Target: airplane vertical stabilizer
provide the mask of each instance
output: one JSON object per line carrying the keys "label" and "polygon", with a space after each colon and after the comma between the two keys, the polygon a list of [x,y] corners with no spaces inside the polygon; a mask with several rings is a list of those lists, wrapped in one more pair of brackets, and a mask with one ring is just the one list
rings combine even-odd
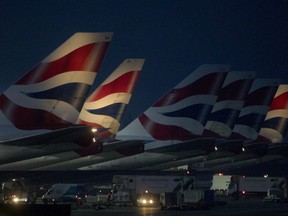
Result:
{"label": "airplane vertical stabilizer", "polygon": [[153,105],[116,135],[120,139],[136,139],[134,138],[150,140],[185,140],[197,135],[201,135],[204,129],[204,126],[207,120],[207,116],[210,112],[217,98],[217,95],[221,87],[230,68],[228,65],[203,65],[198,68]]}
{"label": "airplane vertical stabilizer", "polygon": [[285,136],[287,132],[288,126],[288,85],[282,85],[284,84],[280,85],[279,86],[272,103],[264,121],[260,131],[258,139],[262,140],[266,140],[273,143],[282,142],[283,142]]}
{"label": "airplane vertical stabilizer", "polygon": [[120,126],[120,120],[122,116],[126,106],[129,102],[132,94],[133,89],[134,89],[144,63],[144,59],[125,59],[115,70],[86,100],[81,111],[77,124],[83,124],[91,126],[95,128],[108,128],[112,137],[117,133]]}
{"label": "airplane vertical stabilizer", "polygon": [[257,139],[259,131],[271,104],[281,79],[256,79],[253,83],[248,95],[248,96],[236,122],[236,123],[233,129],[233,132],[230,138],[233,139],[248,139],[253,140]]}
{"label": "airplane vertical stabilizer", "polygon": [[[97,133],[103,138],[114,136],[120,125],[120,121],[123,114],[124,110],[129,102],[136,84],[140,75],[144,63],[144,59],[125,59],[111,74],[87,99],[81,111],[77,124],[84,124],[98,129],[109,128],[109,133],[105,131]],[[116,151],[103,155],[103,147],[102,143],[94,142],[87,132],[83,137],[79,137],[79,141],[86,141],[90,143],[88,146],[81,148],[74,149],[73,151],[69,151],[53,154],[47,154],[43,156],[1,165],[0,166],[0,170],[26,170],[30,169],[47,170],[58,170],[75,169],[82,165],[99,162],[110,159],[114,159],[118,157],[122,157],[126,154],[130,154],[139,149],[139,144],[133,143],[129,149],[127,149],[127,145],[117,145]]]}
{"label": "airplane vertical stabilizer", "polygon": [[23,131],[44,129],[51,130],[63,128],[75,123],[79,115],[79,113],[86,98],[90,87],[93,83],[103,57],[112,37],[112,33],[109,32],[105,33],[77,33],[72,36],[64,43],[21,78],[6,90],[0,97],[0,104],[1,114],[4,119],[1,124],[16,129],[19,129]]}
{"label": "airplane vertical stabilizer", "polygon": [[224,138],[231,137],[233,127],[247,96],[249,90],[253,82],[256,72],[250,71],[232,71],[229,72],[221,89],[219,93],[217,101],[213,107],[208,119],[203,136]]}

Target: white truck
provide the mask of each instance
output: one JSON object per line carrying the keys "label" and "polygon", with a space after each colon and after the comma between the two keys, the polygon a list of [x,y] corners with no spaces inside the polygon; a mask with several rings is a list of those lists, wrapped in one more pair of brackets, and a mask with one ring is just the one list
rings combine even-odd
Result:
{"label": "white truck", "polygon": [[[195,185],[195,178],[192,176],[160,176],[162,175],[157,176],[153,175],[154,176],[146,175],[113,175],[113,181],[114,187],[113,198],[116,203],[129,204],[134,204],[143,206],[144,205],[154,204],[159,204],[159,198],[161,193],[170,192],[182,192],[185,190],[190,190],[194,189]],[[148,195],[146,194],[150,194],[150,197],[153,197],[154,201],[144,199],[140,198]]]}
{"label": "white truck", "polygon": [[227,196],[228,194],[229,185],[231,184],[231,180],[232,176],[228,175],[213,175],[211,190],[214,190],[215,195],[218,196],[220,195]]}
{"label": "white truck", "polygon": [[267,193],[271,188],[275,188],[283,190],[286,184],[286,179],[283,177],[250,177],[240,176],[220,175],[214,175],[213,177],[211,189],[214,190],[216,196],[220,194],[238,197],[240,196],[245,197],[251,195],[267,195]]}

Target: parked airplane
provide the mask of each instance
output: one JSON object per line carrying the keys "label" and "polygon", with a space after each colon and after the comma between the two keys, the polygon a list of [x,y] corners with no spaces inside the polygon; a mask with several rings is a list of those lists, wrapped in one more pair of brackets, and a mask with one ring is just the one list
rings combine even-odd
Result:
{"label": "parked airplane", "polygon": [[[231,145],[236,144],[234,148],[238,148],[238,155],[230,154],[225,157],[223,152],[223,157],[218,157],[213,160],[208,160],[202,163],[202,167],[207,169],[225,164],[234,163],[239,160],[244,160],[257,157],[267,153],[267,144],[262,142],[257,138],[263,123],[278,87],[280,80],[277,79],[273,81],[272,79],[256,79],[255,84],[256,88],[252,87],[252,91],[249,95],[244,107],[241,112],[234,129],[234,133],[231,139],[224,142]],[[258,100],[254,99],[256,95]],[[242,151],[239,149],[243,149]]]}
{"label": "parked airplane", "polygon": [[207,120],[207,116],[211,111],[213,105],[216,101],[218,93],[230,68],[228,65],[203,65],[198,68],[142,114],[117,134],[116,138],[120,140],[140,140],[147,141],[144,146],[146,152],[139,154],[101,163],[87,165],[79,168],[80,170],[99,169],[133,169],[143,166],[148,166],[163,161],[172,160],[179,157],[185,157],[202,154],[206,152],[214,149],[214,144],[213,140],[207,139],[201,139],[200,135],[203,133],[204,127]]}
{"label": "parked airplane", "polygon": [[[120,121],[126,107],[129,102],[138,79],[144,63],[144,59],[125,59],[103,83],[88,97],[83,106],[76,124],[88,125],[96,129],[108,128],[99,134],[101,137],[101,141],[92,143],[86,147],[64,152],[48,155],[48,154],[38,157],[0,165],[0,170],[21,170],[36,169],[40,170],[73,169],[80,162],[91,161],[95,158],[101,158],[101,160],[117,158],[127,155],[143,151],[143,143],[139,143],[139,145],[127,143],[119,146],[117,142],[113,139],[118,131],[120,125]],[[108,149],[107,145],[102,145],[105,140],[111,141]],[[85,133],[84,138],[88,136]],[[89,135],[87,139],[91,139]]]}
{"label": "parked airplane", "polygon": [[112,33],[108,32],[106,33],[76,33],[11,86],[0,95],[0,129],[0,146],[1,150],[0,155],[0,163],[6,163],[37,156],[50,152],[57,152],[70,150],[81,145],[86,145],[89,143],[76,143],[74,142],[81,133],[90,133],[90,127],[85,126],[74,126],[87,96],[90,87],[93,83],[102,60],[112,37]]}
{"label": "parked airplane", "polygon": [[[208,117],[208,120],[205,126],[205,129],[202,135],[204,137],[211,137],[214,139],[221,139],[215,143],[215,147],[219,147],[219,143],[225,139],[231,136],[233,127],[241,109],[243,106],[249,90],[255,77],[256,73],[251,71],[230,71],[226,77],[225,81],[218,95],[217,101],[214,105],[212,110]],[[140,168],[143,169],[154,169],[158,170],[167,169],[173,167],[177,167],[187,163],[183,161],[190,162],[190,157],[183,159],[170,161],[166,163],[163,163],[152,166]],[[205,155],[201,156],[197,156],[196,158],[206,156]]]}
{"label": "parked airplane", "polygon": [[240,157],[233,158],[233,163],[221,164],[217,166],[213,167],[212,166],[213,170],[222,170],[241,167],[256,164],[263,163],[274,160],[281,159],[287,156],[288,145],[284,141],[284,137],[286,136],[288,127],[288,85],[283,84],[279,86],[269,110],[263,123],[257,139],[253,141],[248,142],[244,144],[245,150],[244,155],[246,151],[247,152],[257,153],[254,156],[247,159]]}

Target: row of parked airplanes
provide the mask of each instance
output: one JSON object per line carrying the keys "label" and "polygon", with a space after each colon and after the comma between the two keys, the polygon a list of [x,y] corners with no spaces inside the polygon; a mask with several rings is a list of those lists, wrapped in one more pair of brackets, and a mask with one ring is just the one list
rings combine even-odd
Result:
{"label": "row of parked airplanes", "polygon": [[269,161],[286,157],[286,146],[284,139],[287,128],[288,85],[281,84],[279,79],[256,78],[255,71],[232,71],[229,65],[206,64],[199,67],[124,128],[119,131],[121,118],[130,99],[144,63],[144,59],[125,59],[95,91],[90,90],[113,35],[110,31],[103,33],[76,33],[1,94],[0,101],[1,119],[0,170],[46,170],[149,169],[161,170],[188,164],[201,164],[201,169],[219,170],[231,167]]}

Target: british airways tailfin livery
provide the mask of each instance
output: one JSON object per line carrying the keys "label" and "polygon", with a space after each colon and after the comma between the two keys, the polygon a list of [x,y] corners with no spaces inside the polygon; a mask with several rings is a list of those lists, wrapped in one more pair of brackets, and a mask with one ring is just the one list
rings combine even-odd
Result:
{"label": "british airways tailfin livery", "polygon": [[[81,124],[88,125],[96,129],[106,128],[110,130],[100,131],[101,138],[101,142],[107,138],[113,138],[118,130],[120,125],[120,121],[129,102],[132,95],[144,63],[144,59],[125,59],[108,77],[86,100],[76,124]],[[107,149],[103,148],[103,144],[98,142],[92,143],[89,146],[72,151],[63,152],[49,155],[47,154],[43,156],[2,165],[0,165],[0,170],[10,170],[8,169],[21,170],[34,169],[41,170],[72,169],[76,166],[77,169],[77,163],[91,161],[99,156],[102,160],[109,158],[112,153],[100,154]],[[115,151],[119,150],[119,153],[115,152],[114,154],[118,157],[125,155],[124,149],[120,146],[117,145],[114,149],[110,148],[111,151],[115,150]],[[127,149],[127,153],[132,152],[132,148]],[[95,155],[93,156],[83,157],[87,155]],[[83,135],[87,137],[88,133]]]}
{"label": "british airways tailfin livery", "polygon": [[261,127],[261,126],[269,109],[269,107],[272,102],[274,96],[280,83],[280,79],[256,79],[253,83],[248,96],[236,122],[235,127],[234,125],[232,136],[231,134],[231,139],[256,140]]}
{"label": "british airways tailfin livery", "polygon": [[263,124],[259,133],[258,139],[262,140],[266,139],[268,142],[275,143],[283,142],[285,136],[287,132],[288,122],[288,85],[280,84],[282,85],[279,85],[278,89],[275,95],[269,110],[266,116]]}
{"label": "british airways tailfin livery", "polygon": [[230,66],[226,65],[211,65],[207,64],[199,67],[164,96],[155,103],[142,114],[117,134],[118,139],[136,139],[134,138],[150,140],[185,140],[189,139],[193,136],[201,135],[204,129],[205,124],[207,120],[207,116],[210,112],[217,98],[217,94],[223,83],[228,71],[230,70]]}
{"label": "british airways tailfin livery", "polygon": [[275,99],[273,99],[278,87],[280,80],[278,79],[256,79],[253,84],[244,106],[239,117],[231,139],[225,140],[226,145],[234,145],[233,149],[239,148],[237,153],[242,152],[241,154],[224,157],[216,160],[212,160],[208,162],[205,162],[205,168],[217,169],[221,169],[225,167],[229,167],[232,161],[235,167],[238,161],[242,161],[257,157],[267,153],[267,142],[262,142],[259,138],[258,134],[263,126],[265,117],[267,115],[269,108]]}
{"label": "british airways tailfin livery", "polygon": [[[215,103],[211,112],[208,117],[208,120],[205,126],[205,129],[202,135],[203,138],[212,138],[216,140],[222,141],[231,135],[233,126],[238,115],[245,102],[246,97],[251,86],[253,82],[256,72],[252,71],[230,71],[227,75],[221,89],[220,89],[216,103]],[[206,157],[204,153],[202,156],[183,158],[179,160],[174,160],[167,163],[158,164],[153,166],[144,167],[141,169],[168,169],[172,167],[177,167],[188,163],[193,160],[197,161],[201,158]],[[219,149],[219,143],[218,141],[213,144]],[[206,143],[201,143],[204,145]]]}
{"label": "british airways tailfin livery", "polygon": [[109,128],[110,136],[114,137],[118,131],[120,125],[120,121],[124,111],[131,98],[132,94],[141,71],[144,63],[144,59],[125,59],[105,81],[89,96],[85,102],[78,119],[77,124],[83,124],[91,126],[95,128]]}
{"label": "british airways tailfin livery", "polygon": [[250,71],[230,71],[227,76],[223,85],[218,95],[218,97],[208,118],[203,135],[204,136],[219,138],[226,138],[231,136],[233,127],[238,116],[245,102],[249,89],[250,89],[256,74],[256,72]]}
{"label": "british airways tailfin livery", "polygon": [[[123,129],[117,133],[116,138],[123,141],[136,140],[141,140],[145,141],[145,152],[139,154],[97,164],[92,164],[84,167],[80,167],[81,170],[98,169],[132,169],[169,160],[181,154],[174,149],[178,149],[183,153],[188,147],[198,153],[205,151],[201,148],[201,144],[206,144],[201,141],[190,143],[189,140],[194,139],[202,134],[207,118],[217,98],[217,95],[224,81],[227,74],[230,69],[229,65],[208,65],[203,65],[198,68],[142,114]],[[175,153],[171,154],[167,154],[168,151]],[[186,151],[190,155],[191,151]]]}
{"label": "british airways tailfin livery", "polygon": [[268,112],[262,125],[257,139],[253,141],[247,142],[243,144],[245,150],[242,154],[231,159],[234,163],[229,163],[219,164],[215,166],[211,167],[211,169],[219,171],[222,170],[230,169],[252,165],[258,164],[280,159],[287,156],[288,145],[284,142],[284,138],[287,133],[288,125],[288,117],[287,113],[288,103],[288,85],[284,84],[280,84],[278,88]]}
{"label": "british airways tailfin livery", "polygon": [[76,134],[77,127],[69,127],[75,125],[84,102],[86,100],[89,89],[93,83],[102,60],[112,37],[112,33],[108,32],[106,33],[76,33],[22,77],[0,95],[0,122],[1,126],[0,135],[0,145],[5,145],[5,148],[14,146],[16,148],[0,156],[0,161],[16,160],[22,157],[27,158],[33,151],[26,151],[27,155],[14,153],[18,146],[43,145],[49,143],[61,142],[62,137],[66,142],[68,133],[72,140]]}

